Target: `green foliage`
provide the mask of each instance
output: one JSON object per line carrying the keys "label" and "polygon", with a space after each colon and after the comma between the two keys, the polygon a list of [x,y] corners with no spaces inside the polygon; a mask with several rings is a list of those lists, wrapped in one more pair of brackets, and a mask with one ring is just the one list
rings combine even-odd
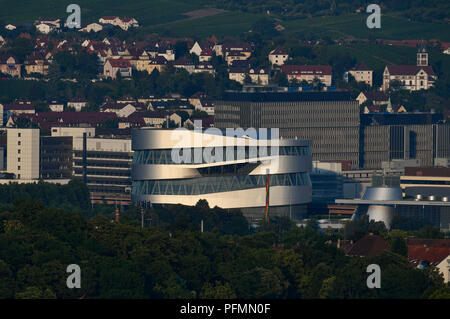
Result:
{"label": "green foliage", "polygon": [[12,183],[8,185],[4,184],[0,186],[0,204],[7,204],[15,202],[21,202],[27,200],[39,200],[47,206],[68,209],[80,209],[84,210],[89,208],[90,200],[89,192],[86,186],[81,182],[77,180],[72,180],[66,185],[59,185],[40,181],[34,184],[22,184]]}
{"label": "green foliage", "polygon": [[[261,226],[256,232],[251,232],[246,221],[240,212],[226,211],[216,207],[211,209],[206,201],[200,200],[195,207],[177,206],[147,210],[144,214],[152,216],[151,226],[141,227],[121,220],[126,216],[131,220],[139,215],[139,209],[131,208],[118,223],[100,214],[90,219],[84,218],[80,213],[47,207],[39,201],[17,201],[13,206],[0,208],[0,298],[34,299],[117,298],[306,298],[447,298],[449,293],[439,273],[431,268],[422,271],[412,266],[404,256],[388,252],[371,259],[345,257],[343,251],[329,244],[330,237],[320,233],[312,227],[298,228],[285,218],[271,218],[271,224]],[[366,266],[372,263],[380,264],[382,271],[382,289],[368,289],[366,285]],[[81,289],[68,289],[66,285],[66,267],[70,264],[79,264],[81,269]],[[406,234],[395,230],[391,237],[402,237]],[[204,233],[200,232],[200,221],[204,220]]]}
{"label": "green foliage", "polygon": [[369,218],[367,214],[364,215],[355,220],[350,221],[345,225],[344,230],[344,235],[346,239],[356,241],[363,237],[366,233],[374,233],[375,235],[379,235],[387,232],[386,228],[383,222],[376,222],[372,220],[369,221]]}

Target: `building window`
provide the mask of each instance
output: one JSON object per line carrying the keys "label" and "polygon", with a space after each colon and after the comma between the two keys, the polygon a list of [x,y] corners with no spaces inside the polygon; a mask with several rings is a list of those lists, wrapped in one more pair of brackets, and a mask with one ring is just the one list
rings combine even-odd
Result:
{"label": "building window", "polygon": [[18,141],[18,145],[21,145],[21,141]]}
{"label": "building window", "polygon": [[18,162],[22,161],[21,160],[20,156],[18,159]]}
{"label": "building window", "polygon": [[21,166],[18,166],[18,170],[21,170]]}
{"label": "building window", "polygon": [[19,131],[18,136],[19,137],[21,137],[21,133]]}

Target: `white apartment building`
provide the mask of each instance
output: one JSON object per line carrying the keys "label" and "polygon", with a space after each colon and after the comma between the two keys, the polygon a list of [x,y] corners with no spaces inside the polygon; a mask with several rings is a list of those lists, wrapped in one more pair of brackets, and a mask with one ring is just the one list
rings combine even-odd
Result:
{"label": "white apartment building", "polygon": [[89,127],[52,127],[51,130],[51,136],[71,136],[75,138],[76,137],[83,137],[83,133],[86,133],[87,137],[95,137],[95,128]]}
{"label": "white apartment building", "polygon": [[39,129],[21,128],[7,128],[7,172],[15,174],[17,179],[28,180],[39,178],[40,142],[40,133]]}

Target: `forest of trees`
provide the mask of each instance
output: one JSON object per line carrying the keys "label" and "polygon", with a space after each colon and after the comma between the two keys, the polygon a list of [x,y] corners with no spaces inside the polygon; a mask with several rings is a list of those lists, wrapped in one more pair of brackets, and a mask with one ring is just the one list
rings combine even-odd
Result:
{"label": "forest of trees", "polygon": [[[330,243],[342,235],[318,232],[313,223],[304,228],[298,228],[286,218],[274,218],[270,223],[253,230],[239,211],[226,211],[219,208],[209,208],[206,201],[199,201],[195,207],[180,206],[147,210],[144,229],[140,227],[140,210],[134,207],[120,213],[120,222],[113,222],[114,206],[95,214],[96,207],[92,208],[82,194],[83,184],[72,183],[67,196],[65,190],[43,190],[49,185],[36,185],[27,189],[32,199],[41,199],[52,194],[54,200],[51,208],[40,201],[18,198],[26,196],[16,195],[13,203],[5,201],[0,210],[0,298],[302,298],[450,298],[450,291],[436,271],[431,269],[420,270],[411,266],[405,256],[404,241],[398,240],[404,235],[399,231],[385,232],[382,226],[361,221],[348,231],[347,236],[361,236],[354,229],[377,232],[392,243],[393,251],[370,259],[345,256],[344,251]],[[368,289],[366,285],[366,266],[372,263],[380,264],[383,284],[381,289]],[[68,289],[66,285],[66,266],[77,263],[81,268],[81,289]],[[69,199],[74,204],[80,204],[79,211],[56,208]],[[200,221],[204,219],[204,233],[200,232]],[[20,185],[10,186],[21,194]]]}

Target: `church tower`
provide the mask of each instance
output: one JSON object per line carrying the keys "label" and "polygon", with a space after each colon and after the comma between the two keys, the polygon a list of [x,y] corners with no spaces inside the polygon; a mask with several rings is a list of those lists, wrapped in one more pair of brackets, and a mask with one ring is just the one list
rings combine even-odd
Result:
{"label": "church tower", "polygon": [[428,55],[424,42],[422,41],[419,47],[417,54],[417,66],[428,66]]}

